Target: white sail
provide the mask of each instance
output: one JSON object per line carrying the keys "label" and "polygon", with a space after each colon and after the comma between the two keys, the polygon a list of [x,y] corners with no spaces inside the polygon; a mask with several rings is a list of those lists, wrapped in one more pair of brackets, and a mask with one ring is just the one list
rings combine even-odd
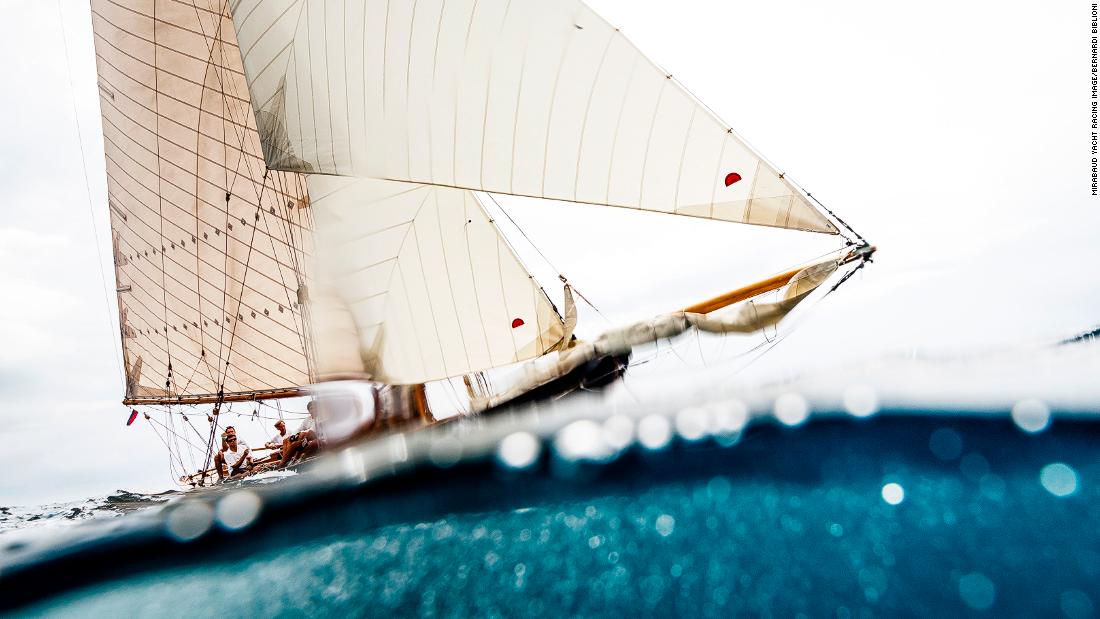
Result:
{"label": "white sail", "polygon": [[614,28],[578,0],[421,0],[414,2],[371,0],[236,0],[231,4],[269,166],[276,169],[410,181],[502,193],[598,204],[835,234],[837,229],[784,178],[667,74],[646,58]]}
{"label": "white sail", "polygon": [[300,175],[266,170],[233,27],[224,1],[137,0],[124,3],[92,0],[92,10],[121,323],[129,400],[197,398],[291,388],[310,383],[306,321],[298,296],[311,241],[305,185]]}
{"label": "white sail", "polygon": [[389,181],[310,175],[307,180],[316,222],[317,283],[311,292],[319,377],[365,375],[385,383],[417,383],[459,375],[537,357],[563,341],[563,322],[535,280],[526,271],[472,191]]}

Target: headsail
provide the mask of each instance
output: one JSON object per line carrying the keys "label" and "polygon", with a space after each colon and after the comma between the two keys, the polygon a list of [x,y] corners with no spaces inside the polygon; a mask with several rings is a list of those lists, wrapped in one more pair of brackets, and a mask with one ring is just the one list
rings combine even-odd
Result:
{"label": "headsail", "polygon": [[389,179],[646,210],[827,233],[838,230],[784,178],[667,74],[642,55],[626,38],[578,0],[433,0],[414,2],[368,0],[234,0],[233,9],[256,113],[265,120],[261,127],[269,164],[276,169]]}
{"label": "headsail", "polygon": [[310,218],[304,182],[300,175],[266,170],[232,23],[224,1],[145,0],[122,3],[106,0],[91,1],[101,105],[123,345],[127,364],[127,401],[211,401],[236,394],[292,390],[311,381],[306,322],[299,296],[304,284],[303,267],[311,247]]}
{"label": "headsail", "polygon": [[562,342],[564,324],[539,286],[521,264],[472,191],[389,181],[311,175],[308,180],[316,222],[318,281],[311,295],[317,329],[318,375],[322,379],[330,375],[366,374],[385,383],[416,383],[460,375],[537,357]]}

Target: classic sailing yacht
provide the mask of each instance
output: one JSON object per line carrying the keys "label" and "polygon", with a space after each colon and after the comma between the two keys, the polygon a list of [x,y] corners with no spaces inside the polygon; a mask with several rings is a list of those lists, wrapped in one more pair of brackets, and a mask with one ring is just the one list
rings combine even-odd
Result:
{"label": "classic sailing yacht", "polygon": [[[833,214],[820,208],[614,28],[577,0],[92,0],[121,329],[127,377],[126,405],[214,405],[205,447],[211,452],[222,404],[307,395],[310,385],[351,379],[379,384],[364,422],[335,438],[356,436],[388,419],[433,420],[423,384],[462,379],[473,413],[584,379],[602,360],[626,361],[633,347],[694,329],[723,333],[756,331],[774,324],[828,281],[837,285],[868,260],[874,250]],[[572,336],[577,317],[571,287],[563,276],[565,306],[560,313],[511,247],[482,201],[484,194],[522,196],[838,235],[838,249],[828,256],[692,306],[582,342]],[[509,385],[494,386],[485,372],[524,363]]]}

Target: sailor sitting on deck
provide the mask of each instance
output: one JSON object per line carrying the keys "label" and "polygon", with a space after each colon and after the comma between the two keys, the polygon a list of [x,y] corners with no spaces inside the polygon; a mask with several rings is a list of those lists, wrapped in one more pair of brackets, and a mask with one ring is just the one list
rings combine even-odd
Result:
{"label": "sailor sitting on deck", "polygon": [[254,465],[258,467],[271,468],[266,465],[276,465],[280,462],[283,449],[285,444],[289,437],[287,431],[285,422],[282,420],[278,420],[273,424],[278,432],[271,439],[264,444],[265,449],[271,450],[271,453],[265,458],[253,461]]}
{"label": "sailor sitting on deck", "polygon": [[279,420],[274,423],[274,426],[277,430],[277,432],[264,446],[269,449],[277,450],[281,450],[283,445],[287,438],[286,424],[283,420]]}
{"label": "sailor sitting on deck", "polygon": [[311,456],[317,453],[321,446],[315,430],[314,412],[315,402],[311,401],[307,406],[308,416],[303,422],[296,433],[286,438],[283,443],[281,455],[281,466],[286,466],[294,462]]}
{"label": "sailor sitting on deck", "polygon": [[215,456],[215,465],[220,479],[224,479],[226,475],[223,471],[223,463],[228,469],[228,476],[231,477],[247,471],[253,466],[249,446],[242,440],[238,440],[235,430],[231,427],[226,430],[225,441],[226,447]]}
{"label": "sailor sitting on deck", "polygon": [[221,433],[221,442],[220,451],[224,451],[228,446],[227,441],[227,437],[231,434],[235,435],[236,431],[234,426],[226,426],[225,430]]}

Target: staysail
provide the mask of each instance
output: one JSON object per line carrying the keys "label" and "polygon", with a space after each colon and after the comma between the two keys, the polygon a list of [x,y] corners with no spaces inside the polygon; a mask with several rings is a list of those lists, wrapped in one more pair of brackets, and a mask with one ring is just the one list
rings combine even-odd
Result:
{"label": "staysail", "polygon": [[287,394],[312,381],[303,268],[311,250],[311,220],[304,178],[298,174],[266,170],[232,22],[224,1],[91,1],[122,336],[127,376],[126,402],[214,401],[243,394],[248,397]]}
{"label": "staysail", "polygon": [[319,379],[329,376],[364,375],[385,383],[423,383],[534,358],[563,343],[563,321],[537,283],[524,268],[472,191],[391,181],[311,175],[307,178],[317,229],[318,280],[310,297],[314,308]]}
{"label": "staysail", "polygon": [[610,25],[578,0],[425,0],[404,3],[385,0],[236,0],[231,3],[268,164],[275,169],[396,180],[619,207],[834,234],[838,231],[789,181]]}

